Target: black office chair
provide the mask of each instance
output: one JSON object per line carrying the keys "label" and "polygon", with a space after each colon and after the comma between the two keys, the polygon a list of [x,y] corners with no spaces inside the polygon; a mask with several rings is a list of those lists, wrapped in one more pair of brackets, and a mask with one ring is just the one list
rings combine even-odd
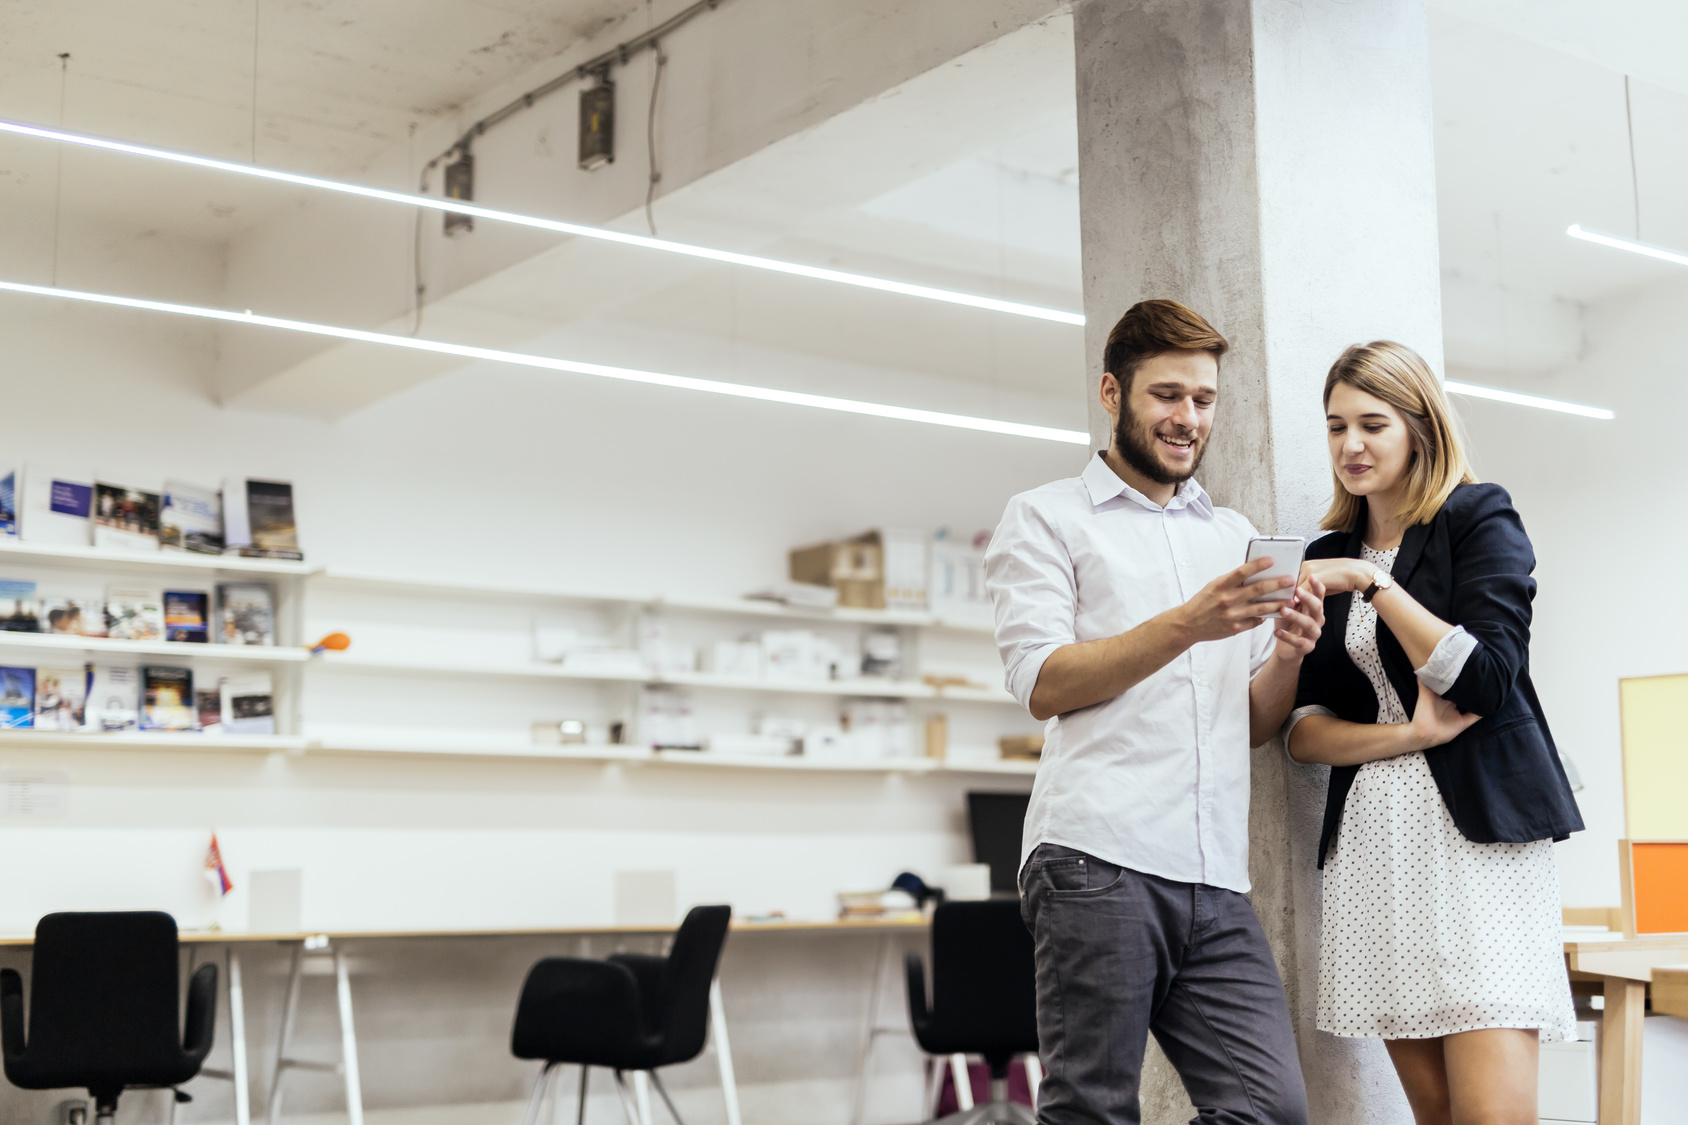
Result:
{"label": "black office chair", "polygon": [[[38,922],[34,946],[27,1038],[26,1042],[22,977],[13,969],[0,970],[0,1036],[7,1079],[22,1089],[87,1088],[96,1105],[96,1121],[111,1123],[120,1094],[127,1088],[175,1088],[197,1076],[213,1041],[218,967],[207,963],[194,973],[188,985],[185,1034],[179,1024],[180,1002],[177,928],[173,917],[163,912],[51,913]],[[174,1099],[187,1100],[178,1090]]]}
{"label": "black office chair", "polygon": [[677,1123],[681,1121],[656,1069],[689,1061],[701,1053],[707,1038],[710,990],[730,920],[730,906],[693,907],[680,926],[667,957],[639,954],[616,954],[603,961],[560,957],[545,958],[534,965],[523,984],[512,1033],[512,1051],[518,1058],[545,1061],[525,1118],[529,1125],[537,1122],[552,1068],[565,1064],[582,1065],[578,1117],[584,1122],[589,1067],[600,1066],[613,1070],[625,1110],[630,1102],[624,1073],[645,1070]]}
{"label": "black office chair", "polygon": [[1035,1125],[1035,1114],[1007,1098],[1008,1067],[1015,1056],[1038,1052],[1033,942],[1022,920],[1018,900],[945,902],[936,909],[931,926],[933,991],[930,1007],[927,1000],[924,965],[918,952],[907,954],[906,965],[910,1017],[916,1041],[932,1055],[983,1054],[992,1074],[990,1102],[940,1119],[940,1125]]}

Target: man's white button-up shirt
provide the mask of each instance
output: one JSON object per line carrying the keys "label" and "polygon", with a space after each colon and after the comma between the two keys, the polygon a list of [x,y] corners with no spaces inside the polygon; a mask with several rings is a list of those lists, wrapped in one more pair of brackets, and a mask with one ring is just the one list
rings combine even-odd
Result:
{"label": "man's white button-up shirt", "polygon": [[[1025,825],[1022,860],[1043,842],[1071,847],[1138,872],[1245,892],[1250,888],[1247,872],[1250,769],[1249,682],[1270,656],[1274,640],[1270,624],[1226,640],[1200,643],[1116,698],[1051,719]],[[1216,506],[1191,478],[1164,509],[1129,486],[1097,454],[1082,474],[1012,498],[987,550],[985,565],[1008,690],[1027,707],[1044,662],[1057,647],[1119,635],[1187,601],[1211,580],[1243,564],[1253,528],[1241,514]]]}

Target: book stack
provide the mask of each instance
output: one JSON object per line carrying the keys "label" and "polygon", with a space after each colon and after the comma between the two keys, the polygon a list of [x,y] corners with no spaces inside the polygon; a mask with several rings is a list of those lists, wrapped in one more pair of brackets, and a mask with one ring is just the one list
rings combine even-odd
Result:
{"label": "book stack", "polygon": [[842,892],[838,894],[840,921],[850,921],[913,919],[921,917],[919,907],[914,898],[905,891],[893,889],[884,891],[866,892]]}
{"label": "book stack", "polygon": [[0,474],[0,538],[18,538],[32,542],[127,551],[177,550],[219,555],[302,560],[291,483],[253,479],[226,480],[221,490],[182,481],[166,481],[160,489],[107,481],[89,473],[59,472],[33,465]]}

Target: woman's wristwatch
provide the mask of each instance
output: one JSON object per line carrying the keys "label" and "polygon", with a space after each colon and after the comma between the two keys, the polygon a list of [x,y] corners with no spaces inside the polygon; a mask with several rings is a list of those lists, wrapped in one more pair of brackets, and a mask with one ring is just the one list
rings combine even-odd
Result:
{"label": "woman's wristwatch", "polygon": [[1372,602],[1378,592],[1391,588],[1394,584],[1394,580],[1390,574],[1377,568],[1373,573],[1370,584],[1362,593],[1363,600],[1368,603]]}

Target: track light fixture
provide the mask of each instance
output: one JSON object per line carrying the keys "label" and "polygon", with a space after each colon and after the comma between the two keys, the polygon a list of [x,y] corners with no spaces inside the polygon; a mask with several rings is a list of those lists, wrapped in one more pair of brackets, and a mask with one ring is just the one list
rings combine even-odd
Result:
{"label": "track light fixture", "polygon": [[905,421],[1087,446],[1090,436],[1084,432],[742,384],[534,355],[266,316],[248,311],[240,312],[0,280],[0,291],[286,330],[294,332],[546,370]]}
{"label": "track light fixture", "polygon": [[[990,311],[1072,325],[1084,325],[1083,314],[983,296],[651,237],[610,229],[496,210],[453,199],[399,192],[143,146],[0,119],[0,132],[55,141],[406,205],[729,264]],[[459,150],[463,156],[469,155],[466,147]]]}

